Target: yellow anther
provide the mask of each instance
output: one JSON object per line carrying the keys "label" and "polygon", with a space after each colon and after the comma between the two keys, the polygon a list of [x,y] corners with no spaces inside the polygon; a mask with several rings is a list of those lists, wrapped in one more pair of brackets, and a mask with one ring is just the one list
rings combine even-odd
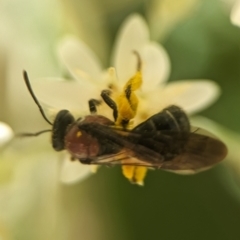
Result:
{"label": "yellow anther", "polygon": [[126,166],[122,166],[123,175],[131,182],[142,186],[144,185],[144,179],[146,175],[147,171],[147,169],[146,167],[138,166],[132,166],[124,165]]}
{"label": "yellow anther", "polygon": [[122,121],[127,122],[134,118],[136,114],[138,105],[138,100],[137,95],[133,92],[140,88],[142,84],[141,62],[141,61],[139,55],[137,55],[138,57],[137,73],[130,79],[127,82],[124,87],[122,92],[118,97],[116,103],[117,101],[118,111],[118,118],[116,122],[117,125],[121,125]]}
{"label": "yellow anther", "polygon": [[[142,71],[141,73],[142,66],[142,62],[139,54],[137,51],[133,51],[137,58],[137,69],[135,75],[127,81],[124,87],[122,92],[116,99],[117,106],[118,112],[118,116],[116,122],[116,126],[120,126],[129,127],[130,120],[134,118],[137,112],[138,104],[138,98],[134,91],[138,90],[141,87],[142,83]],[[144,179],[146,175],[147,171],[147,167],[137,166],[128,166],[124,165],[126,166],[122,166],[123,175],[133,183],[135,183],[139,185],[143,185],[144,183]],[[126,123],[125,125],[123,124]]]}

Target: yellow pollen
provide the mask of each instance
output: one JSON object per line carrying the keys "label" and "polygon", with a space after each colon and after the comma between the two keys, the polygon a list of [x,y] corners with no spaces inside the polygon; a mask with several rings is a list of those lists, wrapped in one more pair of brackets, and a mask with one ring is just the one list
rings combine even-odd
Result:
{"label": "yellow pollen", "polygon": [[[116,126],[121,126],[126,128],[130,127],[130,120],[132,122],[134,118],[137,113],[138,103],[138,95],[134,92],[141,88],[142,82],[142,62],[140,56],[138,52],[134,51],[134,53],[137,57],[137,69],[135,74],[128,80],[123,88],[122,92],[116,99],[117,106],[118,112],[118,116],[116,122],[115,121]],[[136,166],[126,165],[122,167],[123,175],[131,182],[143,186],[144,184],[144,179],[147,172],[147,168],[143,166]],[[109,71],[111,75],[115,74],[112,68]],[[126,125],[124,127],[123,122],[126,122]]]}
{"label": "yellow pollen", "polygon": [[78,138],[82,135],[81,131],[78,131],[76,134],[77,139]]}

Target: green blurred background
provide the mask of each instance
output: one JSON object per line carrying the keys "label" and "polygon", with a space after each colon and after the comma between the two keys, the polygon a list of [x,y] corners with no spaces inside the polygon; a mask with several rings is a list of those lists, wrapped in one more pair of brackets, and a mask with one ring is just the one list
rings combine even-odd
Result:
{"label": "green blurred background", "polygon": [[[141,240],[150,239],[173,240],[200,240],[204,239],[233,240],[240,240],[240,172],[235,171],[240,165],[240,155],[239,162],[235,161],[236,166],[229,167],[227,163],[218,166],[206,172],[192,176],[181,176],[161,171],[149,171],[144,188],[129,184],[123,177],[119,168],[100,168],[98,173],[82,182],[72,185],[66,185],[56,184],[56,193],[52,199],[52,192],[45,195],[44,188],[48,188],[48,183],[42,184],[37,196],[41,196],[22,214],[21,218],[8,226],[9,239],[21,239],[104,240]],[[152,37],[162,43],[170,57],[172,65],[170,81],[181,79],[211,79],[215,81],[221,86],[222,94],[219,100],[200,114],[239,134],[240,131],[240,29],[230,22],[230,8],[227,3],[219,0],[195,1],[196,2],[186,15],[177,21],[168,29],[164,32],[153,31]],[[30,36],[33,32],[36,36],[32,42],[33,47],[40,48],[43,56],[25,63],[27,68],[37,77],[62,74],[56,58],[55,47],[58,39],[66,33],[73,33],[85,40],[88,45],[94,49],[107,68],[109,64],[109,56],[117,30],[123,21],[130,13],[137,12],[150,21],[151,7],[154,1],[92,1],[63,0],[57,3],[62,7],[57,14],[54,7],[47,10],[35,7],[34,11],[44,12],[34,17],[42,24],[31,26],[31,8],[33,4],[25,0],[22,5],[13,1],[2,3],[7,11],[16,17],[11,26],[19,27],[16,19],[24,18],[27,23],[25,27],[36,30],[26,30],[26,36],[20,36],[22,42],[27,38],[27,42],[31,42]],[[44,215],[46,208],[51,212],[51,216],[54,220],[49,219],[49,215]],[[51,67],[42,61],[45,55],[50,63]],[[153,22],[161,28],[164,23],[159,17],[159,23]],[[58,22],[60,17],[61,27],[53,25]],[[20,158],[24,158],[24,153],[20,153]],[[10,122],[4,115],[3,120]],[[175,13],[169,13],[174,19]],[[236,143],[240,148],[240,143],[233,139]],[[50,18],[52,13],[53,15],[54,21]],[[47,42],[40,42],[43,38]],[[26,10],[21,12],[21,7]]]}

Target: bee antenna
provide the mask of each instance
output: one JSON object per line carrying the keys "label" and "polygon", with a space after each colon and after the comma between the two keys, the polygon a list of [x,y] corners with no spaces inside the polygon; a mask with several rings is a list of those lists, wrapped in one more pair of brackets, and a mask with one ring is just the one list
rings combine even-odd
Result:
{"label": "bee antenna", "polygon": [[31,86],[28,76],[27,72],[24,69],[23,74],[24,80],[29,92],[31,95],[34,101],[38,107],[42,116],[43,116],[44,120],[50,124],[51,125],[52,125],[54,124],[50,122],[46,116],[43,109],[34,93]]}
{"label": "bee antenna", "polygon": [[15,137],[33,137],[38,136],[42,134],[47,132],[51,132],[53,130],[49,129],[46,129],[48,130],[44,130],[34,133],[20,133],[15,135]]}
{"label": "bee antenna", "polygon": [[46,132],[50,132],[53,130],[49,129],[46,129],[48,130],[44,130],[34,133],[20,133],[14,134],[14,137],[9,141],[1,147],[0,148],[1,153],[2,153],[8,149],[15,140],[15,139],[23,137],[33,137],[38,136]]}

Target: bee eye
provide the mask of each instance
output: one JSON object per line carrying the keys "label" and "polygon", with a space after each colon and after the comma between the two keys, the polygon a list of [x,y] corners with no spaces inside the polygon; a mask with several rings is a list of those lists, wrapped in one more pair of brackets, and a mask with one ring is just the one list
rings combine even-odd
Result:
{"label": "bee eye", "polygon": [[74,122],[74,117],[70,114],[68,110],[61,110],[57,115],[54,122],[53,126],[52,141],[53,148],[57,151],[60,151],[64,149],[64,139],[67,127],[72,123]]}

